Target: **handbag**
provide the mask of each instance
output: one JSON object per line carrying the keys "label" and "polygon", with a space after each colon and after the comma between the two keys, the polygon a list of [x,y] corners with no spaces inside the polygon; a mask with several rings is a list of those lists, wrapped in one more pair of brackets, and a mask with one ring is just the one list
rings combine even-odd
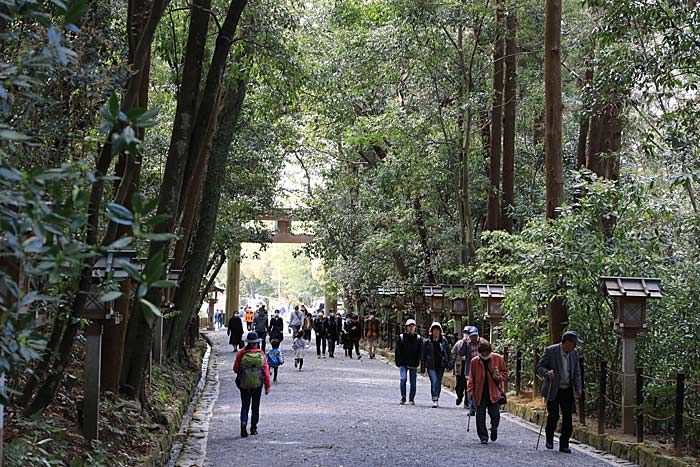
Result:
{"label": "handbag", "polygon": [[[506,405],[507,401],[507,397],[505,393],[499,388],[500,393],[500,397],[498,401],[497,400],[497,404],[501,406]],[[488,371],[487,373],[489,374],[496,385],[498,388],[498,384],[493,376],[492,372]]]}

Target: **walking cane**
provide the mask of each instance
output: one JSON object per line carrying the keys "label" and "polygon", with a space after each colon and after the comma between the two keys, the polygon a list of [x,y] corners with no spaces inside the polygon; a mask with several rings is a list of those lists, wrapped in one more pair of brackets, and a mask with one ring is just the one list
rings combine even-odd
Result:
{"label": "walking cane", "polygon": [[467,430],[469,433],[470,429],[471,412],[471,410],[469,410],[468,417],[468,423]]}
{"label": "walking cane", "polygon": [[[543,428],[545,423],[546,417],[543,417],[543,420],[540,428],[536,447],[536,452],[538,449],[539,445]],[[549,385],[546,398],[545,405],[549,400],[553,379],[549,381]]]}

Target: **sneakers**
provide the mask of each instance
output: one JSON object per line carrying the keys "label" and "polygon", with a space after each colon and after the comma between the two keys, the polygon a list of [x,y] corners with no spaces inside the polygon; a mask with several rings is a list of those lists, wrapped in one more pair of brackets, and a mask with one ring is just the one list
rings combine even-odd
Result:
{"label": "sneakers", "polygon": [[248,436],[248,434],[247,429],[245,424],[241,424],[241,437],[244,438]]}
{"label": "sneakers", "polygon": [[456,406],[457,406],[461,405],[462,401],[462,397],[458,397],[456,401]]}
{"label": "sneakers", "polygon": [[496,428],[492,428],[491,431],[491,438],[490,436],[491,441],[495,442],[496,441],[498,436],[497,434],[497,430]]}
{"label": "sneakers", "polygon": [[329,358],[334,358],[334,356],[335,355],[331,354],[330,353]]}
{"label": "sneakers", "polygon": [[320,359],[321,359],[321,355],[317,355],[317,358]]}
{"label": "sneakers", "polygon": [[406,403],[406,399],[404,398],[403,397],[400,401],[400,405],[405,405]]}
{"label": "sneakers", "polygon": [[257,427],[255,426],[251,426],[250,435],[256,435],[258,434],[257,429]]}
{"label": "sneakers", "polygon": [[488,438],[484,438],[486,439],[481,439],[480,443],[485,445],[488,444]]}
{"label": "sneakers", "polygon": [[570,454],[572,453],[572,450],[568,447],[560,447],[559,450],[559,452]]}
{"label": "sneakers", "polygon": [[410,400],[409,403],[409,405],[411,405],[415,406],[415,402],[414,400]]}
{"label": "sneakers", "polygon": [[545,447],[550,450],[554,448],[553,441],[552,441],[547,440],[545,444]]}
{"label": "sneakers", "polygon": [[433,401],[432,409],[433,408],[438,408],[439,406],[438,401]]}
{"label": "sneakers", "polygon": [[360,360],[362,358],[361,355],[358,355],[357,359]]}

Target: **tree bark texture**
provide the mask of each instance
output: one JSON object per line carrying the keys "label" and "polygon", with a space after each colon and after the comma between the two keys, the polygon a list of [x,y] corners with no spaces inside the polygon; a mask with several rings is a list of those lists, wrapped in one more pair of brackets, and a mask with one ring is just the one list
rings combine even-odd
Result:
{"label": "tree bark texture", "polygon": [[200,216],[193,239],[192,249],[184,270],[180,286],[175,292],[175,308],[183,311],[182,315],[174,317],[166,345],[166,353],[172,357],[176,356],[181,346],[188,325],[193,314],[197,312],[195,308],[203,278],[215,229],[224,178],[232,140],[237,128],[238,118],[241,112],[245,95],[247,79],[237,79],[232,81],[226,92],[220,119],[215,133],[205,179],[200,209]]}
{"label": "tree bark texture", "polygon": [[503,134],[503,163],[502,186],[501,217],[501,228],[509,232],[513,231],[514,188],[515,176],[515,142],[516,120],[516,51],[517,14],[515,0],[509,0],[506,24],[506,40],[505,73]]}
{"label": "tree bark texture", "polygon": [[504,67],[504,50],[505,46],[504,35],[504,15],[503,0],[496,0],[496,36],[494,40],[493,63],[493,96],[491,118],[491,127],[489,169],[489,191],[488,196],[486,230],[496,230],[500,228],[499,216],[500,212],[500,198],[502,131]]}

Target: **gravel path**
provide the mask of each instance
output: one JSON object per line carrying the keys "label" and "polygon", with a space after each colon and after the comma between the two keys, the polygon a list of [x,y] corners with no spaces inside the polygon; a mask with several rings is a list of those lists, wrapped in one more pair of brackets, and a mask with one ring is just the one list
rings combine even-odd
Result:
{"label": "gravel path", "polygon": [[316,359],[315,346],[307,350],[303,372],[295,369],[287,336],[282,346],[287,360],[267,397],[263,395],[258,435],[240,439],[240,398],[231,369],[235,358],[224,331],[209,333],[214,343],[214,355],[219,373],[218,396],[209,425],[205,465],[214,467],[243,466],[411,466],[437,465],[442,466],[528,466],[539,467],[573,465],[582,467],[616,465],[628,465],[596,454],[586,447],[576,447],[571,455],[543,449],[543,440],[538,451],[534,450],[538,434],[528,424],[508,415],[502,415],[498,442],[480,445],[472,418],[470,433],[466,432],[467,412],[455,406],[455,398],[451,392],[443,390],[440,409],[432,409],[428,379],[419,377],[416,406],[400,406],[398,370],[384,359],[369,360],[364,352],[361,361],[344,357],[342,347],[336,352],[336,359]]}

